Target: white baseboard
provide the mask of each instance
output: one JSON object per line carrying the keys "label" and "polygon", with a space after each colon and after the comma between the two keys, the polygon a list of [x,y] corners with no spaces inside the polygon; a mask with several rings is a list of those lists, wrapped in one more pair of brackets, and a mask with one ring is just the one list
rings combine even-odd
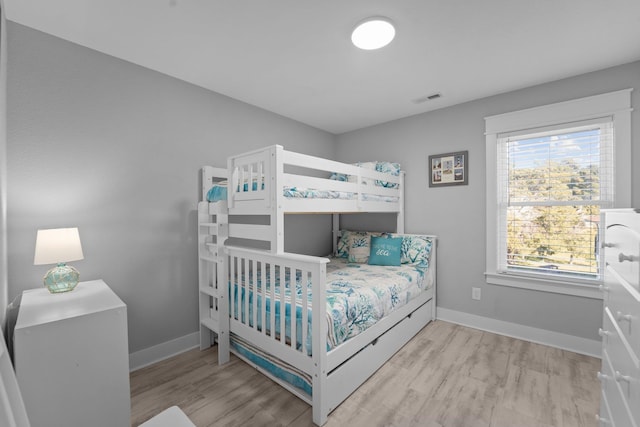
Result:
{"label": "white baseboard", "polygon": [[[437,319],[477,329],[507,336],[595,357],[601,358],[602,341],[587,339],[557,332],[527,326],[453,310],[437,306]],[[134,371],[194,348],[199,347],[199,333],[195,332],[133,353],[129,355],[130,371]]]}
{"label": "white baseboard", "polygon": [[601,358],[602,345],[601,341],[588,339],[552,331],[527,326],[476,315],[444,308],[438,306],[437,313],[438,319],[485,331],[499,334],[528,341],[598,358]]}
{"label": "white baseboard", "polygon": [[168,358],[184,352],[191,349],[199,346],[199,333],[195,332],[145,349],[129,354],[129,367],[131,372]]}

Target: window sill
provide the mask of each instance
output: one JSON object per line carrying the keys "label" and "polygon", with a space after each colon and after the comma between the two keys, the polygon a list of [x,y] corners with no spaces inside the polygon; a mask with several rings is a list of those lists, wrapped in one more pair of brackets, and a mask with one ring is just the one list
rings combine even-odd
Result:
{"label": "window sill", "polygon": [[486,272],[485,277],[487,283],[502,286],[506,286],[551,293],[556,293],[576,296],[594,299],[603,299],[602,292],[597,285],[589,285],[559,280],[555,280],[510,274],[502,273],[490,273]]}

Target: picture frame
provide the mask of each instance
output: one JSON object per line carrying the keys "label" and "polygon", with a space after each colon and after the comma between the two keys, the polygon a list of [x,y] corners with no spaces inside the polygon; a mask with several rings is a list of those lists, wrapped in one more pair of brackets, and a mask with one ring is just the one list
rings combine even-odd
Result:
{"label": "picture frame", "polygon": [[429,180],[429,187],[440,187],[462,185],[468,185],[468,151],[459,151],[455,152],[433,155],[428,156]]}

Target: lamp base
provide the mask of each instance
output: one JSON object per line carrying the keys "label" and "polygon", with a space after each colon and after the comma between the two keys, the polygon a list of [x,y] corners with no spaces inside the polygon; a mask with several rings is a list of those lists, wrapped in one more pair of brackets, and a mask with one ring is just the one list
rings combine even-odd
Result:
{"label": "lamp base", "polygon": [[77,285],[79,281],[79,272],[74,267],[66,265],[65,263],[59,263],[58,265],[47,272],[43,279],[44,285],[51,293],[60,293],[72,291]]}

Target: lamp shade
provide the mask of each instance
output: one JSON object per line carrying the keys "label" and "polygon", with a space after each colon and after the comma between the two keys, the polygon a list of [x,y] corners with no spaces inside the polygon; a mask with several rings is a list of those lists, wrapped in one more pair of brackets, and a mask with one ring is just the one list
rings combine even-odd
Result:
{"label": "lamp shade", "polygon": [[80,260],[84,258],[79,235],[78,228],[60,228],[58,229],[45,229],[37,231],[34,265],[54,264]]}

